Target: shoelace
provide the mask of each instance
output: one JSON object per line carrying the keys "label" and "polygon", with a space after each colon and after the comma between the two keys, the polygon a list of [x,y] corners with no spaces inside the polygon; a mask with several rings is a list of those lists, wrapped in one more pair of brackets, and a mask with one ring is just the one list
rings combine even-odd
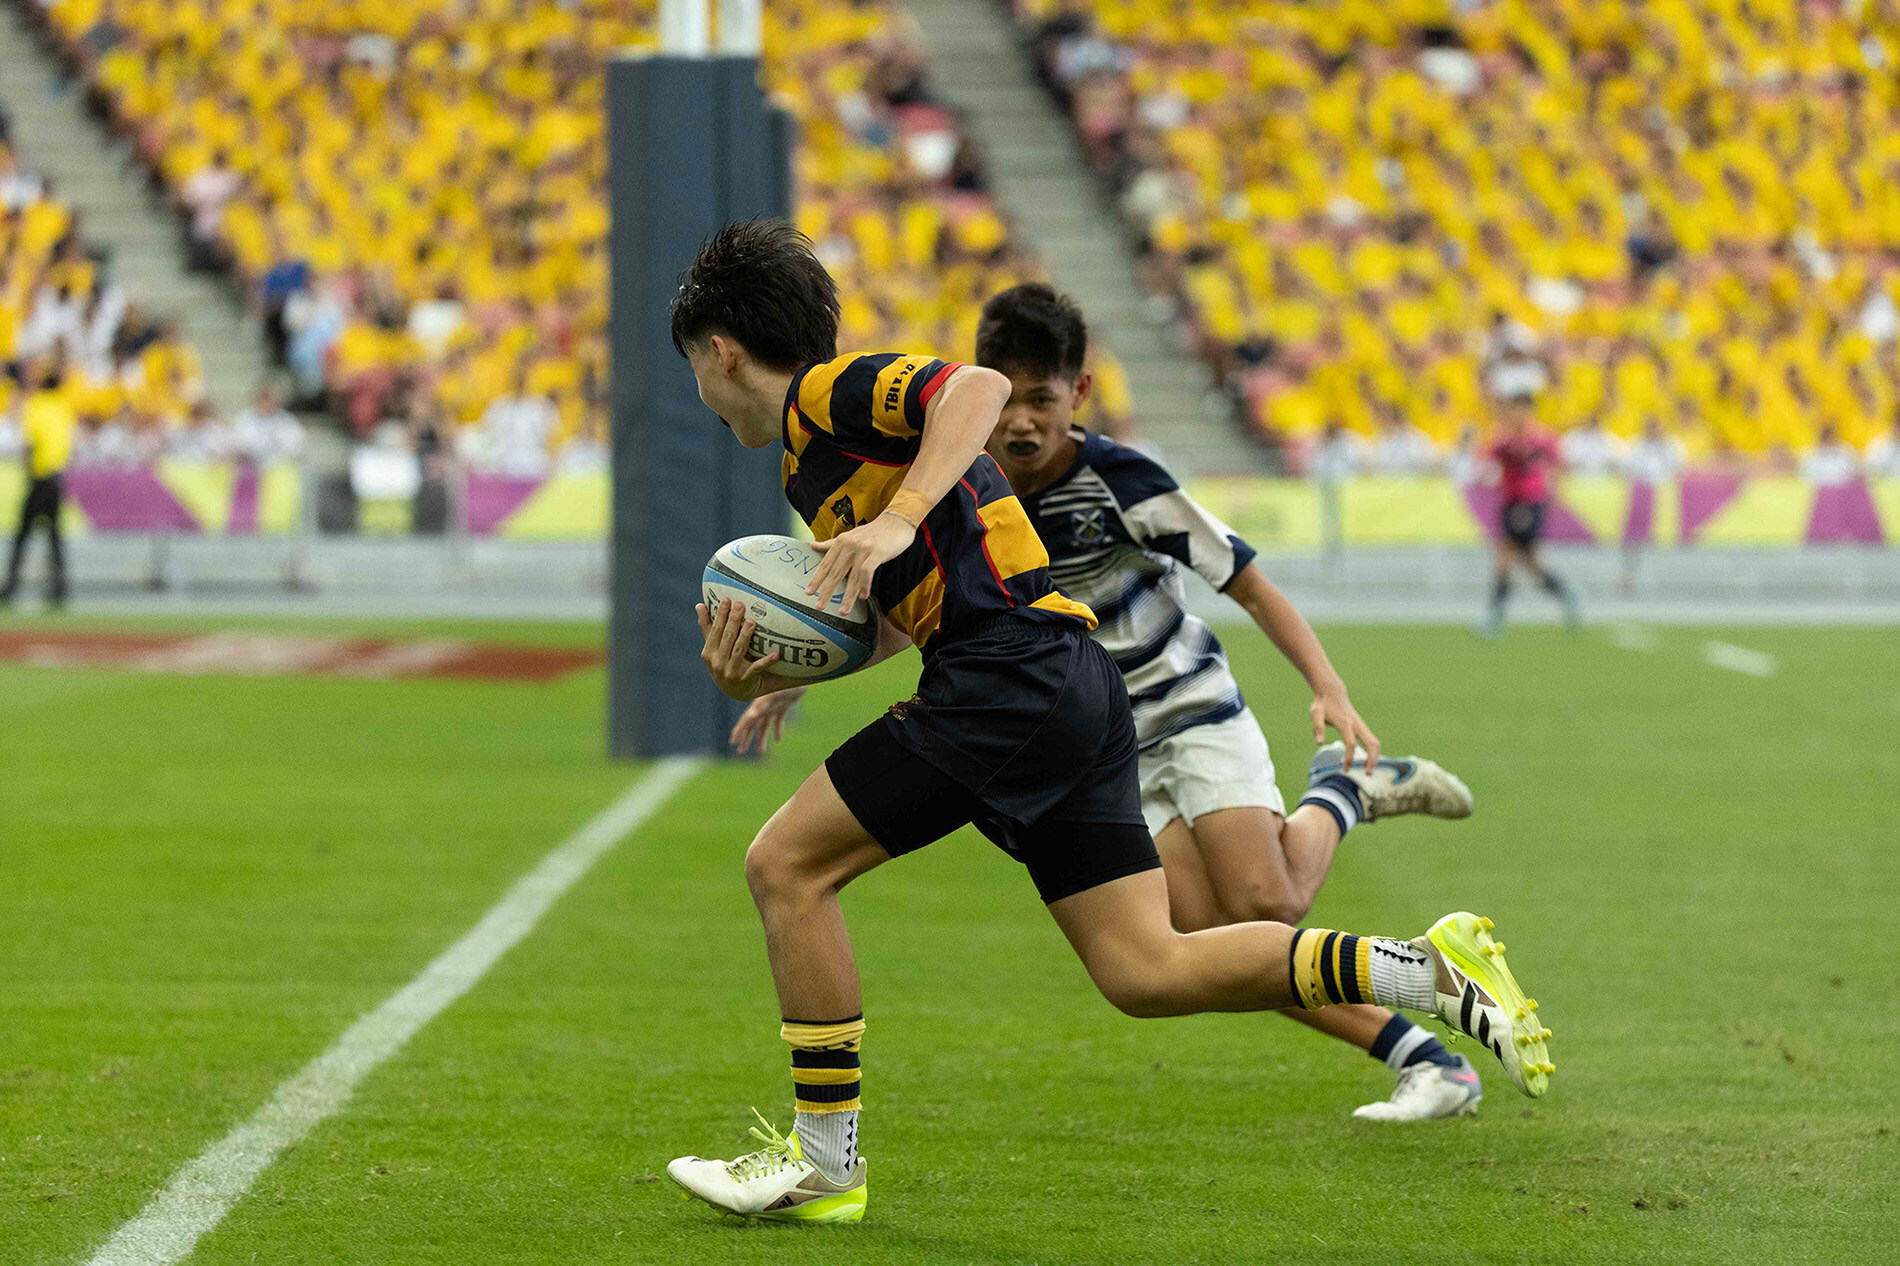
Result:
{"label": "shoelace", "polygon": [[773,1173],[795,1163],[790,1140],[781,1134],[754,1107],[753,1112],[763,1130],[756,1126],[749,1128],[748,1133],[764,1145],[760,1150],[742,1156],[726,1163],[729,1174],[737,1181],[745,1181]]}

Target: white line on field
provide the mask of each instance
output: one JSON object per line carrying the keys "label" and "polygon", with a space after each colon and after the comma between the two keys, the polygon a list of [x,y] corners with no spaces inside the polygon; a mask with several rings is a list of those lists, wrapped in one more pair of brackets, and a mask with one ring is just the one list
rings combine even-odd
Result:
{"label": "white line on field", "polygon": [[333,1044],[282,1085],[254,1115],[181,1169],[136,1218],[123,1225],[90,1260],[90,1266],[168,1266],[189,1256],[201,1236],[213,1228],[283,1150],[301,1141],[315,1125],[341,1111],[362,1079],[406,1044],[417,1031],[475,984],[509,950],[533,929],[554,902],[610,849],[658,810],[703,764],[695,757],[659,760],[617,800],[545,856],[469,932],[375,1010],[358,1019]]}
{"label": "white line on field", "polygon": [[1658,640],[1653,631],[1641,625],[1624,623],[1612,626],[1609,636],[1612,644],[1621,649],[1632,651],[1647,652],[1657,650]]}
{"label": "white line on field", "polygon": [[1778,659],[1773,655],[1724,642],[1711,640],[1703,645],[1703,660],[1710,665],[1762,678],[1775,676],[1778,671]]}

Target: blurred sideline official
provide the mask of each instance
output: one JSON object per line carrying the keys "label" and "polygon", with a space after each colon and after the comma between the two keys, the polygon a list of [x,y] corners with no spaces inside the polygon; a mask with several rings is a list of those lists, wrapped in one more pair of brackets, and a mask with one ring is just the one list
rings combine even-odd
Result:
{"label": "blurred sideline official", "polygon": [[64,372],[57,360],[49,360],[28,374],[34,389],[20,408],[28,480],[9,556],[5,582],[0,588],[0,603],[10,602],[16,592],[28,538],[36,522],[44,522],[50,553],[46,594],[49,605],[60,606],[65,603],[67,589],[60,521],[63,498],[62,476],[72,451],[77,415],[62,389]]}

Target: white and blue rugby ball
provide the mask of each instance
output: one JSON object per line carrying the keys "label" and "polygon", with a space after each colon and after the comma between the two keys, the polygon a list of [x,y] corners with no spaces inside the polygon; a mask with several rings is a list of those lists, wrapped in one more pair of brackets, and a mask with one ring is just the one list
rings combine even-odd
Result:
{"label": "white and blue rugby ball", "polygon": [[776,650],[780,658],[770,671],[781,676],[816,682],[843,676],[862,667],[876,650],[880,620],[875,602],[867,597],[848,612],[841,611],[841,595],[834,594],[823,610],[805,591],[823,556],[807,542],[780,535],[758,535],[732,541],[716,552],[703,571],[703,597],[710,610],[722,599],[739,600],[756,625],[749,654],[760,658]]}

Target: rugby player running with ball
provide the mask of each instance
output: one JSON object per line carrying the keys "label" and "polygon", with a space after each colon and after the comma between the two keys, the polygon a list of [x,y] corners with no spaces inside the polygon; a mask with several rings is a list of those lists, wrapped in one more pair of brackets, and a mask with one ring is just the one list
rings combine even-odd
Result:
{"label": "rugby player running with ball", "polygon": [[[668,1164],[668,1176],[701,1200],[736,1214],[813,1222],[858,1221],[867,1206],[867,1164],[858,1153],[861,1043],[866,1023],[838,892],[879,865],[972,823],[1021,862],[1101,994],[1127,1014],[1146,1017],[1366,1003],[1435,1013],[1491,1050],[1525,1094],[1543,1094],[1552,1068],[1534,1006],[1512,978],[1486,920],[1461,911],[1409,941],[1253,920],[1181,933],[1171,923],[1167,881],[1141,811],[1136,726],[1119,669],[1092,637],[1096,615],[1055,588],[1042,544],[996,463],[983,451],[1011,394],[1010,379],[991,369],[898,354],[836,356],[837,290],[805,239],[781,219],[732,224],[707,241],[686,273],[672,309],[673,339],[693,369],[702,399],[748,448],[780,445],[787,496],[827,553],[810,586],[816,606],[874,596],[886,618],[879,658],[915,644],[924,660],[916,698],[881,715],[833,753],[758,832],[746,854],[745,874],[761,916],[785,1041],[791,1046],[795,1129],[755,1129],[760,1148],[731,1161],[684,1156]],[[755,626],[733,603],[699,611],[707,670],[727,696],[749,702],[795,685],[748,652]]]}

